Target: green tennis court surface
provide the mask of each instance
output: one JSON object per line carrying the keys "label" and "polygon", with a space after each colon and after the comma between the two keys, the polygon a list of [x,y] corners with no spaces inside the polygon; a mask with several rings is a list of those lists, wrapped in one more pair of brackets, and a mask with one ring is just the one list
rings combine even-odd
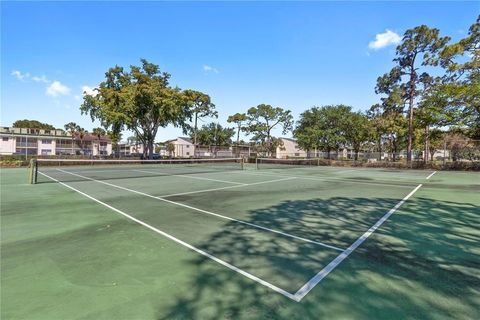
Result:
{"label": "green tennis court surface", "polygon": [[1,317],[7,319],[113,318],[198,319],[284,318],[289,319],[348,318],[478,318],[480,305],[480,177],[479,173],[387,170],[302,166],[242,168],[235,163],[220,166],[184,165],[156,166],[141,164],[91,166],[85,165],[39,166],[36,186],[27,184],[27,169],[2,169],[2,230]]}

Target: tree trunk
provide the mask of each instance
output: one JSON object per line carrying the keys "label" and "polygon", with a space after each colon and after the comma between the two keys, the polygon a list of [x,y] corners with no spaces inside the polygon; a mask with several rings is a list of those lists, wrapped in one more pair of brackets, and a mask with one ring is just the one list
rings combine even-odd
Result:
{"label": "tree trunk", "polygon": [[381,161],[382,159],[382,150],[381,137],[380,135],[378,142],[378,161]]}
{"label": "tree trunk", "polygon": [[411,68],[410,78],[410,82],[409,103],[408,126],[408,134],[407,155],[407,161],[409,164],[412,160],[412,149],[413,127],[413,108],[414,104],[415,86],[415,80],[416,76],[413,64]]}
{"label": "tree trunk", "polygon": [[148,153],[149,159],[153,159],[154,148],[153,150],[154,142],[152,138],[148,143],[148,149],[149,147]]}
{"label": "tree trunk", "polygon": [[239,143],[239,136],[241,125],[239,125],[237,131],[237,147]]}
{"label": "tree trunk", "polygon": [[424,163],[426,164],[428,162],[429,150],[429,127],[428,124],[425,128],[425,138],[424,155]]}
{"label": "tree trunk", "polygon": [[395,162],[396,160],[396,154],[398,150],[397,149],[397,142],[395,139],[392,141],[393,153],[392,151],[393,156],[392,157],[392,161]]}
{"label": "tree trunk", "polygon": [[357,161],[358,159],[358,155],[359,151],[360,150],[356,149],[354,151],[354,160]]}
{"label": "tree trunk", "polygon": [[198,113],[195,113],[194,130],[194,149],[193,156],[196,157],[197,143],[197,127]]}
{"label": "tree trunk", "polygon": [[[272,147],[271,145],[270,136],[270,132],[271,131],[267,130],[267,137],[266,141],[267,153],[267,157],[270,157],[271,155],[270,148]],[[268,121],[267,124],[268,126]]]}
{"label": "tree trunk", "polygon": [[142,141],[143,148],[142,157],[143,159],[147,159],[147,157],[148,145],[146,141]]}

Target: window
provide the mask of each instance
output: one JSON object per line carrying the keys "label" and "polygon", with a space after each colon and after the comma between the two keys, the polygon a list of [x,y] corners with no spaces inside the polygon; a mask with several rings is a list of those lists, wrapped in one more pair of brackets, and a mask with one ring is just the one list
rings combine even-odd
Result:
{"label": "window", "polygon": [[52,154],[52,150],[50,149],[42,149],[41,151],[41,155],[50,155]]}
{"label": "window", "polygon": [[44,134],[51,134],[51,132],[52,131],[48,130],[43,131],[46,133]]}
{"label": "window", "polygon": [[189,156],[190,155],[189,152],[186,152],[186,155]]}
{"label": "window", "polygon": [[42,144],[51,144],[52,142],[52,140],[48,139],[43,139],[42,142]]}
{"label": "window", "polygon": [[189,148],[190,146],[191,145],[186,145],[186,148]]}
{"label": "window", "polygon": [[7,137],[2,137],[2,141],[7,141],[10,139]]}
{"label": "window", "polygon": [[300,156],[300,153],[295,153],[295,155],[296,157]]}

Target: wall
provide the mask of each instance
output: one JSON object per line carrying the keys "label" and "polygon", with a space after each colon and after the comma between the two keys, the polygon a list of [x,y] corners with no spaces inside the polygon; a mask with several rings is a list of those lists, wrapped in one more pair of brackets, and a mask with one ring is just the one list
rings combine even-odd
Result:
{"label": "wall", "polygon": [[276,154],[276,158],[298,157],[305,157],[307,156],[307,152],[299,148],[297,143],[295,140],[287,139],[282,139],[283,143],[283,147],[277,147]]}
{"label": "wall", "polygon": [[[8,137],[2,136],[0,139],[0,154],[5,155],[10,155],[14,153],[16,148],[16,138],[14,137]],[[3,138],[7,138],[8,139],[7,141],[3,141]]]}

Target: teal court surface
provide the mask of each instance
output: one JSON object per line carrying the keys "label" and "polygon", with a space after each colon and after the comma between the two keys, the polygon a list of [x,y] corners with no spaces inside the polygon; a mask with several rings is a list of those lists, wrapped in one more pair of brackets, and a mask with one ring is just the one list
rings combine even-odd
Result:
{"label": "teal court surface", "polygon": [[315,318],[322,317],[365,318],[449,318],[477,318],[479,307],[480,173],[309,166],[267,165],[257,167],[232,159],[213,162],[94,163],[38,163],[37,184],[27,184],[27,169],[2,169],[2,318],[152,318],[156,319],[241,318]]}

